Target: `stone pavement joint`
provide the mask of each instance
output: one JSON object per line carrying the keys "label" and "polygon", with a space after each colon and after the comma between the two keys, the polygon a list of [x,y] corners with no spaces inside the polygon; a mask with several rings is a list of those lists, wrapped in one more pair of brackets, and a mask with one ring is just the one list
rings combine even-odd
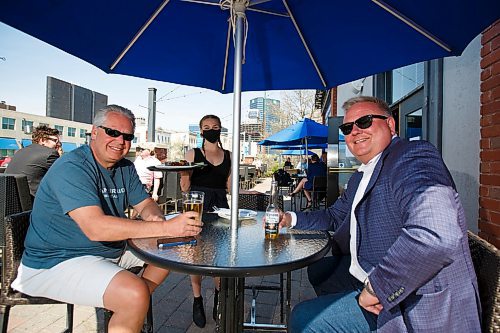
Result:
{"label": "stone pavement joint", "polygon": [[[171,272],[163,284],[158,287],[153,296],[154,328],[154,333],[182,333],[215,332],[215,323],[212,317],[214,287],[213,278],[205,277],[202,282],[202,290],[207,320],[206,328],[200,329],[192,321],[192,305],[193,299],[189,276],[183,273]],[[8,333],[24,333],[28,332],[47,333],[63,332],[66,321],[66,306],[61,304],[53,305],[21,305],[12,307],[10,311]],[[74,333],[99,333],[104,332],[103,323],[103,313],[102,309],[76,305],[74,315]],[[260,323],[279,323],[280,312],[279,297],[279,292],[269,291],[258,291],[256,313],[256,320]],[[307,279],[307,273],[305,268],[292,273],[292,307],[299,302],[316,297],[314,291]],[[260,277],[254,277],[246,279],[246,285],[265,283],[279,285],[279,275]],[[245,290],[245,311],[244,320],[249,322],[252,290]],[[271,178],[265,178],[252,189],[264,193],[270,190]],[[289,209],[290,201],[285,199],[285,210]]]}

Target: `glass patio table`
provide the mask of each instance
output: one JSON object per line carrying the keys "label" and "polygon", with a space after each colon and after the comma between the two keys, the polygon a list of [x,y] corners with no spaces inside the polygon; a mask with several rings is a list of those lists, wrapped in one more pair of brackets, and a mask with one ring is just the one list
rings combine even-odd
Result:
{"label": "glass patio table", "polygon": [[173,246],[159,249],[157,245],[157,238],[130,239],[128,243],[130,250],[146,262],[175,271],[189,274],[221,277],[221,287],[219,297],[219,307],[217,325],[217,332],[242,332],[244,327],[243,322],[244,287],[245,277],[277,274],[302,268],[322,258],[328,251],[330,247],[330,238],[327,232],[287,229],[282,229],[277,239],[271,240],[265,239],[262,223],[264,212],[258,212],[256,219],[246,219],[238,221],[238,230],[232,230],[230,226],[230,220],[220,218],[214,213],[204,214],[203,218],[204,224],[202,232],[197,236],[197,244]]}

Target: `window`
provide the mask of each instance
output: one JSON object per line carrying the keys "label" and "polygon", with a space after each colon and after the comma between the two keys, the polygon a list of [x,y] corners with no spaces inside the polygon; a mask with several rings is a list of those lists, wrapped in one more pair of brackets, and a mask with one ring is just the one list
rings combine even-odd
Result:
{"label": "window", "polygon": [[85,138],[86,136],[86,130],[84,129],[80,129],[80,138]]}
{"label": "window", "polygon": [[424,79],[424,62],[414,64],[392,70],[392,102],[398,101],[412,91],[419,87],[423,85]]}
{"label": "window", "polygon": [[28,121],[24,119],[22,121],[22,128],[25,134],[31,134],[33,130],[33,121]]}
{"label": "window", "polygon": [[15,120],[14,118],[2,117],[2,129],[14,130],[15,126]]}
{"label": "window", "polygon": [[68,127],[68,129],[67,133],[68,137],[75,137],[76,135],[76,128],[70,127]]}
{"label": "window", "polygon": [[54,125],[54,128],[58,130],[61,136],[62,136],[64,132],[62,131],[64,131],[64,127],[59,125]]}

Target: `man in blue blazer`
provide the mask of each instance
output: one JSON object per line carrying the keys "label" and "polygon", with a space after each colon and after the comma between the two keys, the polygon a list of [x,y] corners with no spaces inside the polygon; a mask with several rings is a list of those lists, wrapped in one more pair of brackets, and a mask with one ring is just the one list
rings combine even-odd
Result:
{"label": "man in blue blazer", "polygon": [[310,279],[320,297],[298,304],[293,310],[289,323],[289,332],[480,332],[480,309],[476,278],[469,250],[464,212],[450,174],[437,150],[425,141],[406,141],[396,136],[394,120],[386,103],[373,97],[357,97],[347,101],[343,107],[345,111],[344,124],[340,126],[349,149],[363,165],[351,178],[343,195],[329,209],[306,213],[283,213],[280,226],[301,229],[335,230],[333,256],[325,258],[310,269]]}

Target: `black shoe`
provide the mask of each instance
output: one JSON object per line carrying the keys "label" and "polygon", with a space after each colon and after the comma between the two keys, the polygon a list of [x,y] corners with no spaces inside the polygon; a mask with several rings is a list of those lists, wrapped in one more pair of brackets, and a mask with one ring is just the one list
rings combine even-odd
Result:
{"label": "black shoe", "polygon": [[201,328],[205,327],[206,323],[205,310],[204,312],[203,300],[202,296],[198,297],[195,297],[193,303],[193,321],[195,325]]}
{"label": "black shoe", "polygon": [[213,318],[215,322],[217,318],[218,298],[219,296],[219,291],[216,289],[215,290],[214,297],[213,314]]}

